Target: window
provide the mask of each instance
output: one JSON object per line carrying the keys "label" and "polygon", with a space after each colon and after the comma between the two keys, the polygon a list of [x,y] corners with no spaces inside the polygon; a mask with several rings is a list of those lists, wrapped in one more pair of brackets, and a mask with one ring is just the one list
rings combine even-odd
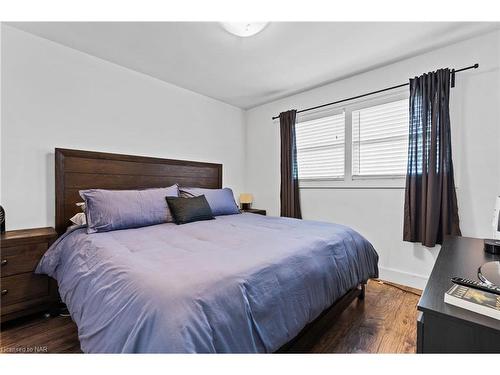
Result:
{"label": "window", "polygon": [[345,114],[339,114],[312,120],[300,122],[296,124],[296,144],[297,150],[298,172],[299,179],[303,180],[312,179],[329,179],[342,178],[344,174],[345,128]]}
{"label": "window", "polygon": [[409,109],[407,93],[401,90],[399,93],[362,102],[357,102],[326,112],[318,119],[319,113],[300,117],[296,126],[296,136],[298,171],[301,187],[305,188],[328,187],[354,187],[365,186],[369,187],[388,186],[399,188],[403,186],[406,173],[408,146]]}
{"label": "window", "polygon": [[352,176],[391,176],[404,175],[406,171],[408,144],[409,109],[408,100],[404,99],[370,107],[352,111]]}

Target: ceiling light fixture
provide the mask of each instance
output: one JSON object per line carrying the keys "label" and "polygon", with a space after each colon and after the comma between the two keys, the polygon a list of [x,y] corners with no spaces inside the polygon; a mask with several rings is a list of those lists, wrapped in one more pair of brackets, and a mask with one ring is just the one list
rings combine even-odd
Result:
{"label": "ceiling light fixture", "polygon": [[228,32],[237,36],[242,37],[247,37],[252,36],[260,32],[266,27],[269,22],[221,22],[222,27]]}

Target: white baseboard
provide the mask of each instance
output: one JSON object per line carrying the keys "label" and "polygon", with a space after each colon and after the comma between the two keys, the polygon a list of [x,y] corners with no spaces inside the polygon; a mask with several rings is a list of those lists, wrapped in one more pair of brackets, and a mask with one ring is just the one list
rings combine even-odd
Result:
{"label": "white baseboard", "polygon": [[428,276],[426,276],[410,273],[404,272],[394,269],[382,267],[379,267],[379,278],[382,280],[388,281],[402,285],[411,287],[423,290],[428,280]]}

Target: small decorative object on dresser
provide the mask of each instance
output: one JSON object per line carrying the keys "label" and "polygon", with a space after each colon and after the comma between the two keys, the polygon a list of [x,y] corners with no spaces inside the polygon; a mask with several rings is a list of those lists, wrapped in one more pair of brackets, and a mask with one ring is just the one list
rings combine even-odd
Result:
{"label": "small decorative object on dresser", "polygon": [[489,253],[494,254],[500,254],[500,239],[485,239],[484,242],[484,250]]}
{"label": "small decorative object on dresser", "polygon": [[495,239],[500,240],[500,196],[497,196],[494,211],[493,219],[492,223],[493,235],[493,239]]}
{"label": "small decorative object on dresser", "polygon": [[494,254],[500,254],[500,195],[496,199],[492,224],[492,239],[484,239],[484,251]]}
{"label": "small decorative object on dresser", "polygon": [[260,209],[254,209],[248,208],[250,209],[243,209],[240,211],[244,212],[258,214],[265,216],[266,216],[266,210]]}
{"label": "small decorative object on dresser", "polygon": [[4,233],[5,231],[5,212],[2,206],[0,204],[0,233]]}
{"label": "small decorative object on dresser", "polygon": [[8,231],[0,235],[1,260],[0,282],[1,298],[1,321],[3,322],[29,314],[48,310],[56,304],[58,300],[57,287],[55,281],[44,275],[34,275],[34,270],[41,257],[58,236],[53,227]]}
{"label": "small decorative object on dresser", "polygon": [[243,211],[251,209],[251,205],[253,201],[253,197],[252,194],[247,193],[243,193],[241,194],[240,195],[240,202],[241,208]]}

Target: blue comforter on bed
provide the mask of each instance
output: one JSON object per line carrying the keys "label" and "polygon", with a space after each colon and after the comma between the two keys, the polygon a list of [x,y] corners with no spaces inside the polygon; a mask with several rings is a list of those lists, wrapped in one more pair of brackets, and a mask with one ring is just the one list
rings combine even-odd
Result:
{"label": "blue comforter on bed", "polygon": [[38,265],[37,272],[50,275],[58,281],[60,294],[77,325],[82,351],[90,352],[273,352],[297,335],[304,326],[356,285],[378,275],[378,255],[370,243],[355,231],[345,226],[327,223],[246,214],[218,216],[215,220],[191,223],[179,226],[169,223],[140,228],[90,234],[80,227],[70,229],[48,250]]}

